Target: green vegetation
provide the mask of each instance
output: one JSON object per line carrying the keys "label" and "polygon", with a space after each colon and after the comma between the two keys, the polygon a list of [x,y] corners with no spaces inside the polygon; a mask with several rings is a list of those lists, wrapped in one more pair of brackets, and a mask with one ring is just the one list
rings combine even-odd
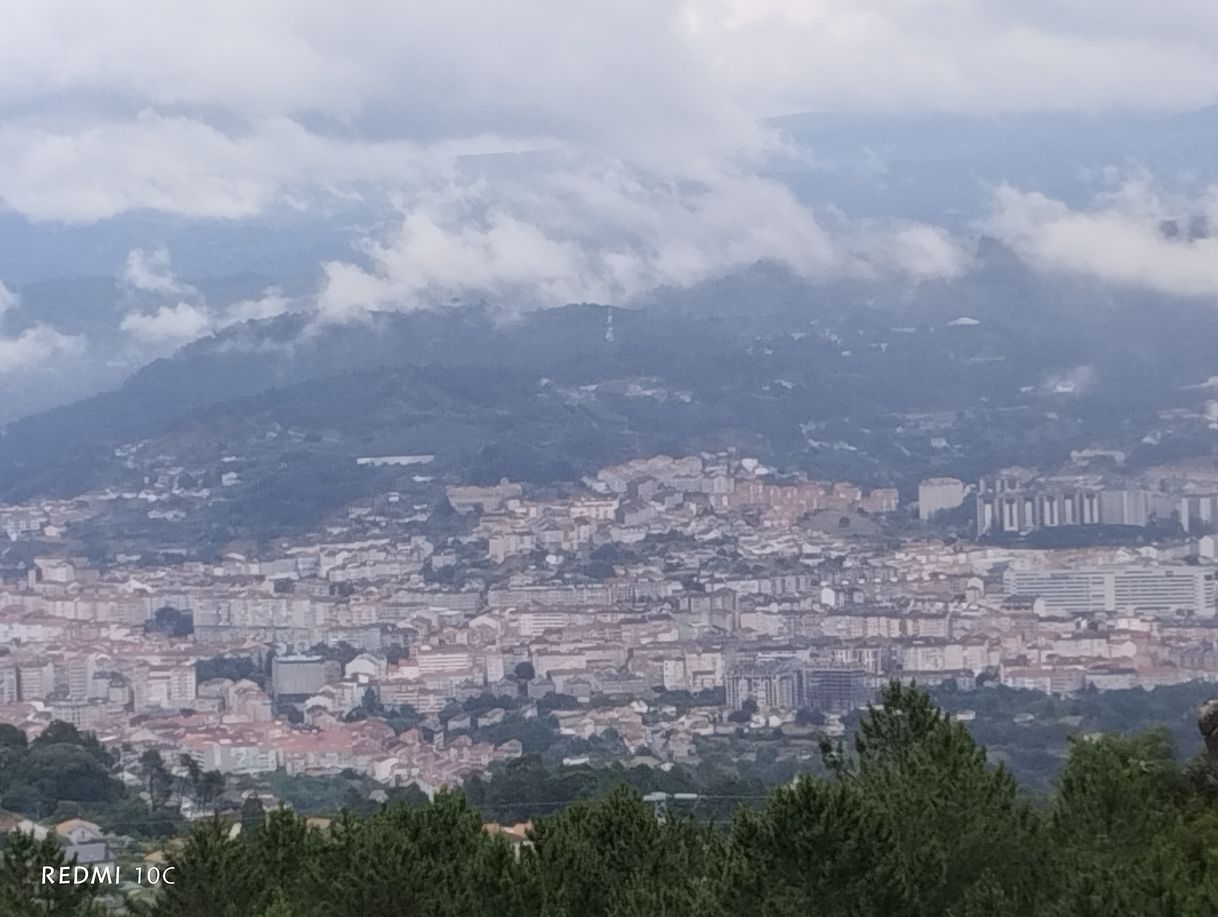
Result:
{"label": "green vegetation", "polygon": [[[761,807],[739,809],[729,822],[707,821],[673,809],[659,812],[626,785],[594,801],[574,801],[583,788],[569,786],[565,809],[535,821],[522,847],[485,828],[475,798],[511,772],[469,795],[442,792],[428,804],[390,804],[364,818],[346,812],[323,831],[285,809],[262,816],[255,805],[242,813],[240,835],[222,818],[207,819],[169,859],[176,880],[139,908],[148,917],[337,917],[395,913],[434,917],[533,917],[726,917],[736,915],[847,917],[1064,917],[1126,915],[1200,917],[1218,912],[1218,761],[1178,766],[1167,730],[1073,742],[1055,794],[1041,807],[1025,798],[1005,766],[992,764],[968,731],[917,690],[893,684],[860,723],[850,749],[823,744],[825,777],[806,776],[772,792]],[[9,841],[0,875],[0,901],[14,917],[87,914],[88,897],[58,901],[33,879],[41,862],[55,862],[56,848],[15,839]]]}
{"label": "green vegetation", "polygon": [[123,794],[123,785],[110,774],[115,759],[93,736],[81,733],[71,725],[56,721],[28,744],[24,733],[11,726],[0,725],[0,807],[36,818],[51,818],[63,802],[82,807],[104,807],[119,800]]}
{"label": "green vegetation", "polygon": [[187,637],[193,633],[193,616],[191,612],[179,610],[169,606],[164,606],[156,610],[152,619],[145,623],[145,634],[160,634],[173,638]]}
{"label": "green vegetation", "polygon": [[221,772],[204,770],[194,759],[183,755],[179,761],[185,776],[174,776],[157,752],[147,752],[139,761],[138,771],[144,780],[147,799],[127,789],[117,775],[118,755],[106,749],[95,737],[61,721],[53,721],[35,740],[27,743],[24,733],[11,726],[0,723],[0,808],[37,820],[56,822],[79,816],[97,822],[105,831],[118,835],[149,839],[162,839],[182,834],[186,824],[179,812],[180,803],[187,796],[204,809],[215,804],[226,785]]}
{"label": "green vegetation", "polygon": [[199,683],[219,678],[224,678],[236,681],[246,679],[254,682],[261,687],[266,683],[269,666],[260,666],[254,658],[243,656],[218,656],[196,662],[196,678]]}
{"label": "green vegetation", "polygon": [[1003,762],[1027,791],[1041,795],[1050,794],[1069,753],[1072,739],[1099,733],[1135,734],[1157,726],[1169,731],[1176,748],[1187,755],[1201,747],[1194,713],[1199,705],[1216,694],[1214,685],[1202,681],[1147,690],[1140,688],[1099,692],[1089,691],[1070,697],[1057,697],[1034,691],[996,686],[974,691],[957,691],[944,687],[932,690],[933,700],[948,714],[971,711],[975,718],[966,724],[976,741],[987,748],[991,759]]}

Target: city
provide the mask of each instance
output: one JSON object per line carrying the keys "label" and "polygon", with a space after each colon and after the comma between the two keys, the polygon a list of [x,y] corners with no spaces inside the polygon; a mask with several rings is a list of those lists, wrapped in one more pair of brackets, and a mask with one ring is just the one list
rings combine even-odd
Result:
{"label": "city", "polygon": [[[90,731],[130,760],[123,779],[139,786],[139,756],[151,751],[174,763],[185,755],[224,775],[334,775],[353,770],[389,787],[414,785],[428,795],[523,754],[519,739],[493,740],[524,719],[553,716],[558,737],[612,736],[620,760],[691,764],[719,737],[779,728],[842,735],[842,716],[866,706],[889,680],[970,690],[993,684],[1057,695],[1218,681],[1215,535],[1209,534],[1218,486],[1186,468],[1155,468],[1135,480],[1105,481],[1102,475],[1037,476],[1011,471],[973,485],[949,477],[922,480],[913,506],[892,489],[782,475],[753,458],[707,455],[640,459],[603,469],[561,492],[511,483],[444,486],[444,534],[426,535],[436,507],[405,503],[394,491],[348,507],[342,519],[270,555],[151,566],[133,560],[101,571],[72,556],[35,555],[24,576],[7,578],[0,596],[0,720],[33,735],[56,720]],[[1139,545],[1040,548],[944,535],[934,522],[967,506],[983,536],[1058,528],[1080,537],[1173,522],[1177,537]],[[5,507],[0,518],[12,539],[63,537],[100,502],[124,495],[88,494],[77,500]],[[150,477],[140,498],[152,506],[200,475],[178,468]],[[388,456],[376,462],[426,469],[430,456]]]}
{"label": "city", "polygon": [[519,3],[11,0],[0,28],[0,917],[1215,917],[1218,906],[1218,6],[1193,0],[1010,4],[994,0],[634,0],[610,4]]}

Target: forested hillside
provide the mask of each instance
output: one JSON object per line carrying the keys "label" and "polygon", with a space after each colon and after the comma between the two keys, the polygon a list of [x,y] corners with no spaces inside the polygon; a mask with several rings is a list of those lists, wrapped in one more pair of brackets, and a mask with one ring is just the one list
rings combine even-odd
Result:
{"label": "forested hillside", "polygon": [[[864,720],[851,749],[825,747],[828,779],[805,778],[774,792],[760,808],[740,810],[730,824],[705,823],[673,809],[662,815],[625,788],[597,802],[581,802],[534,824],[528,842],[519,847],[484,829],[482,817],[457,793],[444,793],[425,806],[388,808],[367,819],[344,815],[322,832],[286,810],[237,832],[220,819],[201,824],[184,846],[169,855],[177,883],[130,907],[151,917],[327,917],[384,915],[522,917],[692,917],[696,915],[982,917],[1025,915],[1211,915],[1218,912],[1218,790],[1212,762],[1201,759],[1179,767],[1165,732],[1076,742],[1052,799],[1040,808],[1029,803],[1005,768],[992,766],[966,729],[940,712],[924,693],[893,685]],[[0,913],[7,915],[89,915],[98,904],[87,891],[39,886],[39,865],[62,857],[52,843],[39,844],[11,835],[0,868]]]}

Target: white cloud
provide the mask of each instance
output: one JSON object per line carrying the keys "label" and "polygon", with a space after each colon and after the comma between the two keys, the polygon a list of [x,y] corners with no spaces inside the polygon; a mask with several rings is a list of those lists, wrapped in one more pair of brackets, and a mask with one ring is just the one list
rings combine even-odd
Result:
{"label": "white cloud", "polygon": [[295,301],[283,295],[282,291],[277,288],[267,288],[259,299],[245,299],[233,303],[226,308],[218,321],[219,326],[225,326],[255,320],[269,319],[291,310],[297,305]]}
{"label": "white cloud", "polygon": [[[1218,236],[1190,233],[1190,226],[1218,227],[1218,187],[1198,202],[1166,199],[1143,181],[1135,181],[1097,199],[1092,209],[1077,210],[1043,194],[1004,186],[995,192],[993,210],[986,228],[1027,262],[1039,269],[1080,275],[1109,283],[1140,287],[1178,296],[1218,296]],[[1176,232],[1169,232],[1169,223],[1176,225]]]}
{"label": "white cloud", "polygon": [[[52,358],[78,355],[85,350],[84,338],[66,335],[43,323],[37,323],[13,334],[0,334],[0,374],[40,369]],[[0,330],[4,325],[7,313],[19,306],[21,301],[19,296],[0,281]]]}
{"label": "white cloud", "polygon": [[84,352],[85,346],[84,338],[66,335],[45,324],[37,324],[11,336],[0,335],[0,374],[43,368],[47,362],[56,359],[76,356]]}
{"label": "white cloud", "polygon": [[916,281],[954,279],[966,270],[971,260],[971,252],[962,242],[940,227],[916,223],[898,223],[894,225],[880,225],[868,224],[863,230],[855,232],[853,238],[853,257],[871,268],[873,274],[903,276]]}
{"label": "white cloud", "polygon": [[709,0],[687,4],[700,46],[714,52],[717,70],[738,83],[744,103],[754,110],[947,110],[976,112],[1146,107],[1194,107],[1210,104],[1218,93],[1218,7],[1193,0],[1168,0],[1152,6],[1138,0],[1028,0],[1014,4],[995,0]]}
{"label": "white cloud", "polygon": [[212,319],[205,310],[185,302],[181,302],[174,306],[163,306],[152,313],[130,312],[125,315],[120,324],[121,329],[144,343],[155,344],[183,343],[195,339],[211,329]]}
{"label": "white cloud", "polygon": [[483,0],[362,0],[354,11],[320,0],[130,3],[125,0],[45,0],[7,8],[0,49],[0,198],[35,219],[86,221],[141,207],[201,217],[244,218],[286,199],[351,192],[362,183],[416,192],[452,167],[463,145],[483,150],[538,146],[633,163],[649,172],[712,181],[728,164],[753,166],[778,141],[757,118],[797,110],[1007,110],[1200,106],[1218,98],[1218,6],[1194,0],[1167,0],[1150,6],[1137,0],[920,0],[625,0],[592,8],[559,0],[534,0],[526,8]]}
{"label": "white cloud", "polygon": [[917,224],[846,226],[829,231],[783,186],[754,176],[722,174],[709,181],[694,183],[662,179],[615,162],[595,171],[560,170],[523,184],[455,186],[404,205],[401,223],[393,232],[365,243],[366,264],[328,262],[318,303],[324,317],[341,320],[368,309],[406,309],[430,306],[453,299],[487,297],[519,309],[578,301],[623,302],[661,285],[687,285],[768,259],[806,277],[893,274],[917,280],[956,276],[967,260],[958,242],[941,230]]}
{"label": "white cloud", "polygon": [[119,327],[141,345],[157,350],[171,348],[222,328],[246,321],[271,318],[301,305],[287,297],[277,287],[268,287],[260,297],[240,300],[218,309],[209,306],[201,290],[177,277],[173,270],[169,252],[164,248],[130,250],[120,273],[118,282],[129,292],[127,298],[135,307],[125,313]]}
{"label": "white cloud", "polygon": [[12,291],[0,280],[0,319],[2,319],[5,313],[17,307],[20,303],[20,297],[16,293]]}
{"label": "white cloud", "polygon": [[195,288],[179,280],[173,272],[168,251],[164,247],[150,250],[138,249],[130,251],[122,270],[120,277],[122,284],[133,290],[167,296],[195,296],[199,294]]}
{"label": "white cloud", "polygon": [[[370,233],[358,258],[326,263],[318,301],[325,315],[339,318],[371,308],[409,308],[457,296],[494,295],[521,307],[585,299],[622,302],[660,284],[688,284],[765,258],[808,277],[894,275],[917,280],[954,277],[968,266],[965,248],[942,229],[919,224],[854,223],[814,214],[766,172],[783,139],[759,119],[791,111],[1000,110],[1197,107],[1218,97],[1218,5],[1187,0],[1026,0],[628,0],[591,7],[562,0],[536,0],[524,7],[481,0],[360,0],[354,10],[321,0],[212,1],[46,0],[12,4],[0,43],[0,201],[35,220],[90,222],[142,208],[205,219],[244,220],[284,205],[309,211],[333,199],[402,200],[399,226]],[[1112,201],[1074,215],[1003,191],[994,224],[1027,259],[1046,267],[1188,291],[1209,290],[1210,244],[1156,242],[1146,220]],[[140,340],[169,342],[293,306],[271,295],[219,310],[174,276],[162,251],[135,251],[124,272],[127,286],[154,299],[127,313],[122,326]],[[544,160],[486,154],[544,151]],[[875,152],[859,171],[874,172],[884,159]]]}

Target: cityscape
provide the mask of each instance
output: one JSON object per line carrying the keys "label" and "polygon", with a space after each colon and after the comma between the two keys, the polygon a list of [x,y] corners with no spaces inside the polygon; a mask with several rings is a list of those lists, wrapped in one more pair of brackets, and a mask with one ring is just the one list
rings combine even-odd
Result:
{"label": "cityscape", "polygon": [[543,2],[10,0],[0,26],[0,917],[1214,917],[1218,912],[1218,4],[1189,0],[1035,3],[965,0],[632,0],[604,5]]}
{"label": "cityscape", "polygon": [[[787,728],[842,735],[842,717],[867,706],[890,680],[971,691],[988,684],[1061,695],[1218,681],[1218,562],[1211,524],[1218,471],[1205,480],[1194,467],[1158,467],[1128,481],[1097,474],[1039,475],[1012,469],[973,484],[945,477],[922,480],[910,502],[893,487],[870,488],[779,473],[755,458],[718,455],[644,458],[604,468],[562,491],[512,483],[442,486],[443,513],[388,492],[354,505],[325,528],[258,557],[229,552],[217,561],[148,565],[134,557],[101,571],[68,554],[34,556],[24,576],[7,576],[1,595],[0,720],[34,735],[55,720],[89,731],[128,757],[124,780],[143,782],[136,762],[148,751],[174,762],[186,756],[223,775],[334,775],[353,770],[389,787],[415,786],[429,795],[524,754],[519,739],[488,740],[512,721],[552,715],[559,736],[581,739],[612,735],[620,759],[664,766],[695,763],[716,737]],[[0,516],[10,538],[53,545],[107,501],[142,501],[150,508],[185,491],[205,503],[204,469],[150,468],[143,490],[5,507]],[[1121,546],[1084,543],[1087,535],[1172,524],[1176,537]],[[1026,536],[1041,528],[1073,532],[1080,545],[1042,549],[987,539],[992,533]],[[973,503],[980,539],[955,538],[937,522],[968,508]],[[429,455],[360,458],[359,462],[433,471]],[[394,729],[383,714],[406,710],[414,725]],[[449,534],[428,534],[438,514]],[[587,764],[587,755],[570,755],[563,764]]]}

